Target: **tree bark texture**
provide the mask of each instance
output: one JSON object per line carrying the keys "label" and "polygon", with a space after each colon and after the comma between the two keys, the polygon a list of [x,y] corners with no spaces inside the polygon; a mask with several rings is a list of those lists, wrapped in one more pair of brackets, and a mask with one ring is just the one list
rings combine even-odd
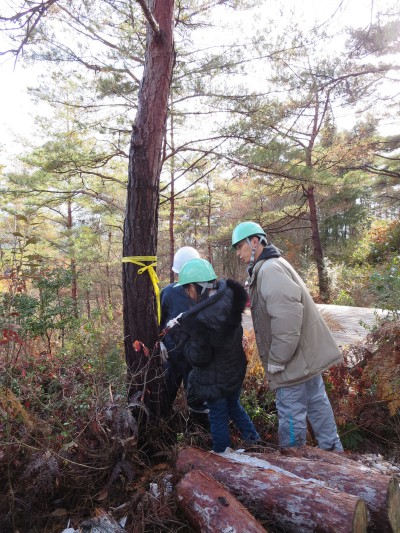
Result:
{"label": "tree bark texture", "polygon": [[[138,97],[138,110],[133,126],[129,155],[129,160],[126,214],[124,223],[123,256],[157,256],[158,211],[162,145],[164,136],[169,92],[174,60],[173,26],[174,14],[174,0],[149,0],[148,6],[160,29],[160,34],[156,34],[148,23],[144,71]],[[140,267],[130,262],[123,264],[123,302],[125,355],[128,369],[129,387],[129,400],[144,403],[148,412],[158,416],[162,407],[158,395],[163,386],[162,381],[159,377],[161,370],[161,363],[157,354],[157,312],[153,284],[147,271],[139,274]]]}
{"label": "tree bark texture", "polygon": [[212,533],[223,531],[234,533],[265,533],[266,531],[240,502],[215,479],[206,473],[199,470],[192,470],[185,475],[177,486],[177,497],[179,506],[194,527],[202,533]]}
{"label": "tree bark texture", "polygon": [[[284,448],[280,454],[268,454],[268,462],[271,455],[276,456],[270,460],[275,463],[285,461],[285,469],[307,479],[311,476],[314,477],[312,471],[318,474],[318,479],[322,479],[330,486],[364,498],[371,516],[371,531],[383,532],[400,531],[400,488],[399,479],[379,473],[374,469],[359,463],[341,454],[334,453],[309,446],[303,446],[299,448]],[[308,474],[303,471],[309,467]]]}
{"label": "tree bark texture", "polygon": [[293,457],[276,453],[251,453],[250,455],[266,461],[266,468],[271,464],[294,474],[305,480],[316,480],[321,481],[329,487],[364,499],[371,516],[371,531],[382,533],[390,533],[394,531],[400,531],[400,495],[399,482],[395,478],[381,474],[350,459],[344,460],[341,455],[331,453],[320,449],[319,457],[333,455],[333,460],[323,462],[319,458]]}
{"label": "tree bark texture", "polygon": [[260,460],[258,467],[255,458],[236,453],[220,455],[191,448],[185,448],[178,455],[176,467],[183,474],[191,469],[198,469],[209,474],[237,497],[254,516],[261,520],[268,520],[272,524],[278,525],[288,532],[299,533],[314,532],[335,533],[366,532],[368,523],[368,512],[364,501],[356,496],[330,489],[323,484],[304,480],[279,468],[265,468]]}
{"label": "tree bark texture", "polygon": [[315,198],[315,188],[311,184],[307,189],[307,197],[310,214],[310,221],[314,256],[317,267],[319,292],[321,299],[325,302],[329,300],[329,280],[324,257],[319,229],[317,209]]}
{"label": "tree bark texture", "polygon": [[174,283],[174,273],[172,269],[175,251],[174,227],[175,213],[175,158],[174,151],[175,153],[174,132],[174,124],[173,105],[172,98],[170,98],[170,146],[172,154],[170,161],[170,177],[171,181],[170,190],[170,202],[169,225],[169,241],[170,263],[170,283]]}

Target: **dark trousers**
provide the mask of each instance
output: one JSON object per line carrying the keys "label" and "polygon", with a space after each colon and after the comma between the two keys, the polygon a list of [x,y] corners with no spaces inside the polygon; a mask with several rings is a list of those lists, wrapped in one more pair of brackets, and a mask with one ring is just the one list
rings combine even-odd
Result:
{"label": "dark trousers", "polygon": [[220,453],[224,452],[226,448],[231,446],[229,427],[229,420],[232,419],[241,434],[242,439],[249,444],[253,444],[261,440],[260,436],[247,413],[240,402],[240,398],[241,388],[230,395],[210,401],[206,401],[209,409],[209,415],[210,427],[213,444],[213,451]]}
{"label": "dark trousers", "polygon": [[[164,366],[165,374],[165,380],[169,403],[171,406],[176,398],[179,389],[182,383],[186,394],[188,377],[191,370],[191,367],[182,354],[181,358],[169,358]],[[204,407],[204,402],[196,398],[187,398],[187,404],[189,408],[199,409]]]}

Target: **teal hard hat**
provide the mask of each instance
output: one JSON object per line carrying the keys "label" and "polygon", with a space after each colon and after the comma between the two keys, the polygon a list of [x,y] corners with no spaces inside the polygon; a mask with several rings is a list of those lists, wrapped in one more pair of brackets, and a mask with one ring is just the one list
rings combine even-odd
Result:
{"label": "teal hard hat", "polygon": [[234,229],[232,233],[232,247],[236,247],[239,242],[248,237],[255,235],[261,235],[266,237],[266,233],[258,223],[247,221],[248,222],[243,222],[237,225]]}
{"label": "teal hard hat", "polygon": [[185,285],[191,283],[199,283],[211,281],[215,280],[217,277],[213,268],[209,261],[200,258],[198,259],[193,259],[186,262],[180,269],[178,281],[177,285]]}

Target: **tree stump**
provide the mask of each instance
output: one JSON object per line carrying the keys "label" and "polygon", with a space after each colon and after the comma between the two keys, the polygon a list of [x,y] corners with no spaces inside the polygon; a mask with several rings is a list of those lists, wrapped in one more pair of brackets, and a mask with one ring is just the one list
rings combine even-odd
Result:
{"label": "tree stump", "polygon": [[[227,488],[257,519],[266,520],[284,527],[286,532],[355,533],[367,532],[368,514],[364,500],[356,496],[334,490],[321,483],[307,481],[281,469],[264,468],[262,460],[257,467],[257,459],[238,453],[220,455],[193,448],[185,448],[179,452],[176,465],[178,471],[185,473],[192,469],[197,469],[207,473]],[[249,464],[244,464],[246,456]]]}
{"label": "tree stump", "polygon": [[202,533],[214,533],[218,531],[226,531],[232,533],[266,533],[266,531],[242,504],[227,491],[223,486],[207,473],[196,470],[192,470],[185,475],[177,486],[178,505],[182,510],[195,528]]}

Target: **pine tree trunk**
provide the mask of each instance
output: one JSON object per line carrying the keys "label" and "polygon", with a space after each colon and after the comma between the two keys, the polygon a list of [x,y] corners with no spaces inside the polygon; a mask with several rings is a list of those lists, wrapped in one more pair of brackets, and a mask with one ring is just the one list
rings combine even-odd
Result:
{"label": "pine tree trunk", "polygon": [[261,467],[255,464],[256,460],[243,454],[234,453],[223,456],[193,448],[185,448],[179,452],[176,465],[178,471],[185,473],[192,469],[198,469],[210,475],[219,482],[244,504],[247,509],[257,518],[278,525],[288,532],[353,533],[367,532],[368,518],[367,508],[364,501],[356,496],[328,488],[322,483],[307,481],[279,468],[265,468],[265,463]]}
{"label": "pine tree trunk", "polygon": [[[158,35],[148,23],[144,72],[138,98],[138,109],[132,132],[129,156],[129,162],[126,215],[124,225],[123,248],[123,256],[157,256],[157,244],[159,191],[162,145],[164,136],[169,92],[174,59],[173,29],[174,11],[174,0],[149,0],[148,6],[161,31]],[[129,400],[138,405],[143,405],[142,413],[146,412],[156,416],[163,414],[163,398],[159,396],[163,388],[163,381],[160,377],[161,365],[156,346],[158,329],[156,304],[152,282],[147,271],[139,274],[140,267],[130,262],[123,264],[123,304],[125,353],[128,370],[129,388],[128,392]]]}
{"label": "pine tree trunk", "polygon": [[68,244],[68,251],[71,258],[70,261],[70,266],[72,278],[71,281],[71,298],[73,303],[74,315],[77,319],[78,315],[78,304],[77,283],[77,279],[76,262],[74,256],[75,255],[73,242],[72,235],[73,222],[72,215],[72,198],[73,197],[69,196],[67,202],[67,222]]}
{"label": "pine tree trunk", "polygon": [[170,161],[171,168],[170,175],[171,182],[170,189],[170,203],[169,226],[170,257],[170,283],[174,283],[174,273],[172,270],[174,256],[175,250],[174,227],[175,211],[175,159],[174,152],[175,148],[174,139],[174,119],[172,106],[173,104],[171,100],[170,105],[171,110],[170,119],[170,125],[171,129],[170,134],[170,142],[172,154],[173,154]]}
{"label": "pine tree trunk", "polygon": [[317,210],[314,193],[314,185],[309,185],[306,192],[310,213],[310,219],[314,256],[317,266],[319,293],[323,302],[328,302],[330,294],[329,287],[329,280],[324,257],[321,241],[318,220]]}

